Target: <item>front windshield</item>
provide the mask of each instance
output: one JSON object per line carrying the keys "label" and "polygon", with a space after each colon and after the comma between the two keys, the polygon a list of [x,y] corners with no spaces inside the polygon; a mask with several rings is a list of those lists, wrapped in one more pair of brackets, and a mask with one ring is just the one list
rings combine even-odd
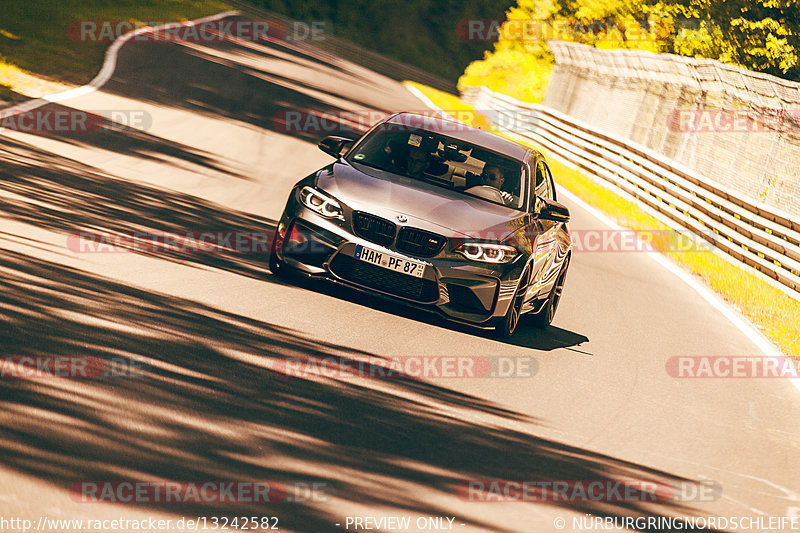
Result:
{"label": "front windshield", "polygon": [[526,185],[521,163],[510,158],[438,133],[404,127],[395,131],[377,128],[348,154],[347,161],[357,163],[428,182],[462,193],[516,209],[524,209]]}

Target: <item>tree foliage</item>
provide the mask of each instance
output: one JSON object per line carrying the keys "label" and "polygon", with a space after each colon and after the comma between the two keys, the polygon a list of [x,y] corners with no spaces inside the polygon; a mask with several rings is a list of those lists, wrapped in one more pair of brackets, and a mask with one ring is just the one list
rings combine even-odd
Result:
{"label": "tree foliage", "polygon": [[486,85],[491,89],[528,101],[539,102],[543,98],[553,66],[553,58],[545,40],[553,39],[577,42],[599,48],[626,48],[714,59],[756,71],[800,81],[800,64],[798,57],[800,46],[800,7],[798,0],[649,0],[644,3],[627,0],[518,0],[518,4],[508,10],[506,20],[498,30],[494,50],[485,54],[483,59],[470,64],[459,81],[459,85]]}
{"label": "tree foliage", "polygon": [[682,55],[711,58],[759,72],[763,72],[800,82],[800,65],[798,61],[798,50],[800,46],[800,3],[796,0],[691,0],[681,3],[657,3],[652,9],[686,17],[698,22],[698,29],[690,28],[677,33],[669,51]]}
{"label": "tree foliage", "polygon": [[498,37],[494,51],[486,53],[483,60],[471,63],[459,81],[461,87],[469,85],[487,85],[490,89],[505,93],[527,101],[540,102],[544,96],[553,66],[553,57],[546,40],[562,40],[581,43],[600,48],[634,48],[658,52],[663,39],[664,20],[652,25],[646,7],[636,8],[622,0],[518,0],[518,4],[507,11],[507,19],[497,31]]}

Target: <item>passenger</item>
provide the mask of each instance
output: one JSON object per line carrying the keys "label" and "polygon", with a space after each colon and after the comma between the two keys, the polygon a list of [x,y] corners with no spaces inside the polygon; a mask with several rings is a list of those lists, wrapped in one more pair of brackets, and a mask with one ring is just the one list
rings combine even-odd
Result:
{"label": "passenger", "polygon": [[396,171],[399,165],[402,161],[402,152],[399,147],[399,140],[393,137],[388,137],[383,143],[380,150],[375,155],[371,163],[383,169],[387,170]]}

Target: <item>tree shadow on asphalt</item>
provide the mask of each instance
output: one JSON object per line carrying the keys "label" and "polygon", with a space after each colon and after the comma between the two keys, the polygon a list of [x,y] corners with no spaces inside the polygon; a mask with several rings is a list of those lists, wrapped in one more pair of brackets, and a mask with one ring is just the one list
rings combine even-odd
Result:
{"label": "tree shadow on asphalt", "polygon": [[[306,64],[305,53],[281,43],[255,44],[249,49],[225,41],[212,43],[214,50],[224,52],[226,57],[215,57],[210,46],[184,46],[173,43],[149,42],[132,42],[122,48],[113,77],[103,86],[102,90],[139,101],[188,111],[209,117],[233,119],[264,129],[295,137],[315,144],[329,134],[357,138],[369,127],[376,116],[389,114],[383,103],[397,97],[404,89],[370,86],[363,80],[355,82],[339,71],[343,67],[322,62],[327,70],[349,85],[351,94],[343,96],[343,86],[338,92],[314,80],[298,80],[275,71],[269,71],[239,62],[250,56],[268,56],[285,65],[302,58]],[[88,113],[89,128],[61,128],[57,131],[39,129],[25,133],[78,146],[90,147],[151,161],[195,165],[200,168],[243,179],[249,179],[211,153],[148,133],[151,126],[146,117],[140,117],[142,109],[106,110],[120,112],[120,120],[142,119],[141,127],[135,127],[101,116],[104,110]],[[35,111],[36,115],[76,111],[68,106],[51,103]],[[412,103],[416,99],[408,93],[405,97]]]}
{"label": "tree shadow on asphalt", "polygon": [[[465,480],[615,480],[633,478],[666,483],[682,480],[668,473],[543,438],[519,430],[537,420],[484,400],[416,379],[364,380],[286,374],[279,363],[289,357],[312,361],[376,359],[370,354],[179,297],[155,293],[19,252],[0,248],[0,356],[91,358],[105,368],[121,368],[121,375],[82,379],[10,377],[7,362],[2,363],[0,447],[5,466],[67,490],[76,482],[107,480],[145,481],[264,480],[286,484],[324,482],[326,496],[293,502],[235,503],[130,504],[190,516],[279,516],[281,529],[318,533],[338,531],[344,503],[427,515],[453,515],[442,499],[456,495]],[[198,197],[122,180],[91,166],[6,138],[0,166],[0,216],[67,235],[82,231],[165,232],[181,233],[211,229],[271,233],[273,220],[225,208]],[[151,72],[152,55],[131,62],[126,45],[120,56],[129,77],[110,81],[110,90],[152,102],[238,119],[272,130],[277,112],[329,104],[249,74],[235,74],[235,66],[219,63],[194,77]],[[211,157],[179,145],[158,148],[163,139],[122,130],[109,137],[70,138],[66,141],[146,157],[159,153],[225,172]],[[261,278],[266,274],[266,254],[216,253],[207,255],[162,249],[152,253],[159,258]],[[594,501],[552,502],[556,506],[600,516],[672,515],[692,512],[678,502]],[[573,334],[554,331],[549,344],[574,342]],[[504,531],[486,520],[462,520],[487,531]],[[189,72],[198,67],[175,45],[177,56],[164,58],[188,63]],[[304,131],[296,136],[313,142],[328,133]],[[143,78],[142,89],[120,82]],[[225,83],[240,84],[245,88],[224,92]],[[195,57],[208,68],[208,58]]]}
{"label": "tree shadow on asphalt", "polygon": [[[231,209],[193,195],[177,192],[122,179],[85,164],[10,138],[4,138],[0,155],[0,192],[9,193],[0,196],[0,217],[65,234],[64,247],[76,252],[95,252],[112,251],[111,247],[101,247],[101,238],[114,234],[132,236],[137,232],[156,236],[193,234],[197,238],[202,232],[222,232],[233,235],[257,236],[257,241],[249,240],[242,246],[223,243],[208,252],[198,251],[195,241],[184,241],[174,246],[161,246],[151,239],[136,240],[111,238],[104,243],[120,246],[112,250],[133,252],[181,263],[224,270],[255,278],[269,277],[267,266],[268,252],[275,226],[274,220]],[[82,232],[91,235],[83,239],[79,236]]]}
{"label": "tree shadow on asphalt", "polygon": [[318,47],[313,39],[309,40],[292,42],[278,36],[270,36],[270,39],[259,39],[248,45],[244,46],[239,42],[227,40],[213,43],[214,47],[230,51],[234,54],[252,54],[267,59],[277,59],[293,63],[298,66],[322,69],[342,82],[355,83],[363,87],[370,88],[373,94],[378,94],[388,87],[392,87],[395,81],[403,81],[402,77],[390,81],[361,65],[357,65]]}
{"label": "tree shadow on asphalt", "polygon": [[[103,87],[105,91],[136,100],[190,111],[212,117],[223,117],[248,123],[261,128],[316,143],[327,135],[340,135],[357,138],[375,121],[375,113],[383,115],[399,109],[387,109],[387,102],[406,101],[412,110],[421,108],[423,104],[396,83],[390,87],[370,86],[344,78],[338,73],[324,70],[291,76],[282,70],[293,63],[288,59],[272,57],[277,64],[270,71],[263,67],[262,54],[275,54],[274,45],[253,44],[248,48],[223,42],[207,46],[185,46],[167,43],[134,43],[121,49],[119,63],[114,75]],[[336,119],[353,115],[366,116],[367,122],[354,124]],[[302,122],[287,120],[287,112],[302,112]],[[329,117],[325,123],[305,120],[311,115],[323,116]],[[153,46],[158,46],[158,63],[153,65]],[[148,47],[143,54],[142,46]]]}
{"label": "tree shadow on asphalt", "polygon": [[[378,110],[381,101],[380,92],[376,97],[374,88],[358,87],[355,92],[373,98],[369,103],[360,101],[357,96],[342,97],[329,88],[311,86],[308,81],[302,82],[277,73],[244,66],[236,61],[212,56],[205,47],[192,48],[175,44],[144,42],[123,47],[115,74],[101,90],[143,102],[185,110],[208,117],[234,119],[264,129],[291,136],[315,144],[328,135],[339,135],[357,139],[378,115],[383,116],[389,112]],[[242,179],[250,179],[216,156],[185,144],[160,137],[148,132],[152,125],[141,109],[99,110],[87,114],[87,128],[36,129],[25,133],[83,147],[90,147],[145,160],[194,167]],[[74,109],[63,105],[51,103],[34,111],[36,116],[52,113],[72,113]],[[120,113],[119,120],[142,120],[141,127],[133,127],[102,115],[104,111]],[[153,47],[159,47],[157,55],[162,68],[153,68]],[[181,73],[168,71],[168,65],[181,65]],[[230,43],[217,43],[217,48],[231,49]],[[308,88],[319,98],[297,88]],[[137,47],[145,47],[145,54]],[[352,105],[341,105],[345,101]]]}
{"label": "tree shadow on asphalt", "polygon": [[[515,424],[537,421],[487,401],[412,378],[394,380],[342,379],[285,372],[285,357],[322,361],[327,358],[364,359],[370,354],[182,298],[155,293],[18,252],[0,248],[0,346],[3,356],[88,358],[96,362],[91,368],[139,368],[128,374],[79,379],[16,376],[4,361],[0,445],[4,466],[68,490],[80,481],[159,481],[252,480],[286,484],[325,483],[313,498],[269,503],[223,502],[141,503],[128,505],[189,516],[279,516],[281,529],[313,533],[340,531],[344,503],[433,516],[454,515],[442,498],[455,496],[466,480],[588,480],[609,481],[634,478],[667,484],[682,479],[668,473],[521,432]],[[668,499],[653,504],[633,501],[562,501],[549,504],[599,516],[664,516],[692,512],[680,503]],[[459,517],[462,521],[486,531],[506,531],[488,521]],[[476,517],[486,503],[475,501]]]}
{"label": "tree shadow on asphalt", "polygon": [[[70,117],[83,121],[83,125],[79,125],[57,128],[52,120],[49,126],[22,132],[78,146],[92,147],[149,161],[167,163],[177,167],[188,163],[206,170],[245,179],[249,178],[238,173],[228,165],[224,165],[209,153],[178,142],[159,137],[148,132],[152,118],[145,115],[143,110],[132,109],[126,110],[97,110],[92,112],[77,111],[73,108],[54,103],[50,103],[29,113],[34,118],[46,115],[50,113]],[[142,122],[142,128],[113,120],[102,113],[106,111],[112,118],[115,112],[119,119],[135,123]],[[191,170],[197,169],[186,165]]]}

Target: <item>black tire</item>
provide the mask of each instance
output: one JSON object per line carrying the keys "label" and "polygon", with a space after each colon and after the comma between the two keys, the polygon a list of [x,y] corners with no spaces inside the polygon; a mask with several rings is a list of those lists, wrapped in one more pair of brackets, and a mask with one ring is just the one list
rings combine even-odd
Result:
{"label": "black tire", "polygon": [[282,267],[282,262],[273,254],[271,254],[269,260],[269,269],[273,275],[278,276],[283,276]]}
{"label": "black tire", "polygon": [[506,314],[496,326],[496,332],[499,337],[506,339],[511,338],[517,330],[522,315],[521,310],[525,295],[527,291],[530,280],[530,268],[526,268],[521,278],[509,308]]}
{"label": "black tire", "polygon": [[272,244],[269,257],[268,264],[270,270],[273,275],[282,277],[286,277],[286,270],[283,266],[283,262],[278,258],[276,251],[277,244],[278,240],[276,235]]}
{"label": "black tire", "polygon": [[533,326],[542,329],[547,328],[551,323],[557,310],[560,301],[567,272],[571,256],[567,256],[544,306],[539,312],[530,315],[530,321]]}

